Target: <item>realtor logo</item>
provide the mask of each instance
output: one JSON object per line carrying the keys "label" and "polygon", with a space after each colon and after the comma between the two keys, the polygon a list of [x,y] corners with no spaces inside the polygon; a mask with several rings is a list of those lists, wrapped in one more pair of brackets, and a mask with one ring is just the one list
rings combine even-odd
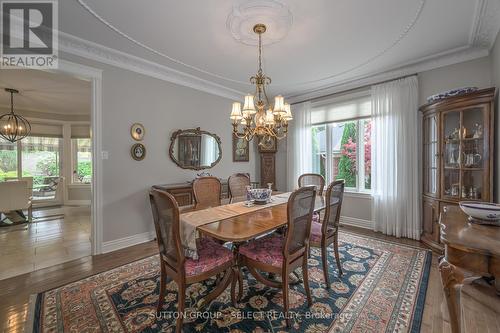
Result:
{"label": "realtor logo", "polygon": [[4,69],[11,68],[36,68],[40,69],[57,68],[58,62],[58,23],[57,0],[33,1],[16,1],[0,1],[2,14],[1,33],[0,68]]}

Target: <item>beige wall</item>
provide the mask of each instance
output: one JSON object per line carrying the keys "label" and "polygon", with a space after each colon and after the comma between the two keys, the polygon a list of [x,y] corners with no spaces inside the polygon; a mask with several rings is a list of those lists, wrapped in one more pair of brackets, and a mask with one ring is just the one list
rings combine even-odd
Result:
{"label": "beige wall", "polygon": [[[249,172],[254,180],[256,176],[256,163],[252,145],[250,162],[232,163],[232,154],[231,128],[228,116],[232,101],[185,87],[169,83],[122,69],[64,54],[63,59],[102,69],[102,149],[109,152],[109,158],[103,161],[103,241],[106,242],[147,232],[154,230],[148,195],[148,189],[155,184],[183,182],[191,180],[196,176],[196,171],[179,169],[169,158],[168,151],[171,135],[174,130],[199,127],[221,136],[223,156],[219,164],[212,169],[206,170],[216,176],[224,178],[235,172]],[[147,150],[147,155],[144,161],[134,161],[130,155],[130,147],[135,143],[129,134],[130,126],[135,122],[140,122],[145,126],[146,134],[143,142]]]}
{"label": "beige wall", "polygon": [[[498,132],[500,128],[500,99],[497,94],[497,107],[495,115],[496,123],[496,128],[495,132],[496,138],[496,149],[495,182],[496,186],[495,197],[496,202],[500,202],[500,135]],[[492,85],[500,89],[500,32],[497,36],[496,41],[492,50],[490,58],[491,62]]]}
{"label": "beige wall", "polygon": [[426,104],[426,98],[434,94],[451,89],[472,86],[476,86],[480,88],[487,88],[491,86],[491,68],[489,56],[477,59],[424,72],[418,74],[419,84],[419,105]]}

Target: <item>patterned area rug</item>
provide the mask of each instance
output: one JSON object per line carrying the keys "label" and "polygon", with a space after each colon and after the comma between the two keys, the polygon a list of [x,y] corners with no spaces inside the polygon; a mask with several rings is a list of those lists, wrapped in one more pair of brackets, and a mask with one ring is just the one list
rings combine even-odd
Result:
{"label": "patterned area rug", "polygon": [[[279,290],[267,287],[256,281],[245,269],[244,274],[244,297],[236,308],[231,305],[229,288],[207,307],[197,310],[196,305],[198,300],[209,293],[214,286],[214,281],[194,284],[187,289],[186,298],[187,313],[183,328],[185,332],[392,332],[418,332],[420,328],[432,254],[425,250],[341,232],[340,255],[344,274],[339,278],[332,249],[329,253],[330,275],[330,289],[325,289],[319,249],[312,249],[309,261],[309,272],[313,301],[312,307],[308,308],[303,284],[294,285],[290,292],[290,303],[292,327],[287,330],[282,312],[282,295]],[[82,280],[36,295],[30,329],[34,332],[175,332],[175,323],[177,290],[175,282],[171,281],[167,286],[166,303],[162,315],[157,317],[156,308],[159,291],[159,265],[157,256],[152,256]]]}

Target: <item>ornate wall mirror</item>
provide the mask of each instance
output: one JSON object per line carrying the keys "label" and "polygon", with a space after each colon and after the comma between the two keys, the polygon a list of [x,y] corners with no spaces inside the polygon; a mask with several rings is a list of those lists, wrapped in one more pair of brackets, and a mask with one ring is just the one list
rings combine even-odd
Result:
{"label": "ornate wall mirror", "polygon": [[195,129],[179,130],[173,133],[171,137],[171,141],[169,151],[170,158],[180,167],[184,169],[201,170],[211,168],[217,164],[222,158],[221,140],[217,135],[206,131],[200,130],[200,128]]}

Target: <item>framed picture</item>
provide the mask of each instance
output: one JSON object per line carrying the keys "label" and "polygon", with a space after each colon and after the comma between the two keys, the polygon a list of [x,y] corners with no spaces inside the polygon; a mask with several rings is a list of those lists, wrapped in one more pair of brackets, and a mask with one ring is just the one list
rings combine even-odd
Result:
{"label": "framed picture", "polygon": [[233,162],[248,162],[249,160],[249,142],[245,139],[236,137],[233,133],[232,137],[233,157]]}
{"label": "framed picture", "polygon": [[143,160],[145,158],[146,154],[146,149],[144,145],[140,143],[137,143],[133,145],[131,149],[131,155],[134,160],[139,161]]}
{"label": "framed picture", "polygon": [[191,167],[195,168],[200,166],[201,152],[201,135],[194,135],[188,134],[186,135],[182,134],[178,136],[178,153],[177,155],[181,164],[187,167]]}
{"label": "framed picture", "polygon": [[274,137],[259,137],[258,142],[258,147],[259,153],[275,153],[277,150],[277,139]]}
{"label": "framed picture", "polygon": [[138,141],[142,141],[143,139],[145,134],[145,130],[143,125],[139,123],[134,123],[131,127],[131,135],[134,140]]}

